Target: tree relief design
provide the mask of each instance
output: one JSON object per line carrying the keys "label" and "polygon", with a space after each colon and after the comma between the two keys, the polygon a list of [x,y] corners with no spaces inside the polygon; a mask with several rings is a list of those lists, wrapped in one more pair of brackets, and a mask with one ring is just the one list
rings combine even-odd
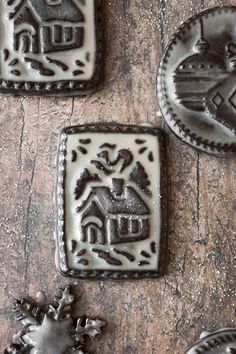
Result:
{"label": "tree relief design", "polygon": [[135,134],[131,135],[107,132],[87,133],[78,133],[68,134],[66,138],[66,158],[64,191],[65,199],[65,227],[67,258],[71,268],[77,270],[98,270],[102,272],[106,270],[126,272],[150,270],[157,271],[160,252],[161,220],[160,163],[160,145],[158,134]]}
{"label": "tree relief design", "polygon": [[234,85],[236,72],[236,38],[234,29],[235,25],[235,13],[236,9],[233,5],[209,8],[196,14],[181,25],[173,35],[168,44],[160,64],[157,82],[158,96],[161,110],[168,125],[180,139],[203,151],[221,156],[235,155],[236,147],[236,90]]}
{"label": "tree relief design", "polygon": [[1,3],[1,9],[0,24],[3,34],[1,39],[0,48],[3,54],[3,59],[1,63],[2,78],[5,80],[42,83],[59,81],[63,80],[68,81],[90,81],[95,74],[98,48],[97,43],[97,30],[96,20],[98,8],[96,0],[18,0],[9,0]]}

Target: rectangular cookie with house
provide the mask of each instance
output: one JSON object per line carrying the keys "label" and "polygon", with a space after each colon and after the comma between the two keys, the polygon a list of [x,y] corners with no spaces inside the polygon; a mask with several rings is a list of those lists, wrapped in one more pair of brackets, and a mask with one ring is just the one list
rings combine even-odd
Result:
{"label": "rectangular cookie with house", "polygon": [[149,126],[134,126],[104,123],[77,126],[64,129],[60,137],[57,167],[57,181],[55,198],[56,202],[56,226],[57,266],[64,275],[82,278],[105,279],[135,279],[147,277],[156,277],[162,274],[166,259],[166,228],[164,179],[165,175],[163,135],[159,129]]}
{"label": "rectangular cookie with house", "polygon": [[102,69],[102,0],[10,0],[0,2],[0,28],[1,32],[0,45],[1,58],[0,63],[0,93],[11,95],[73,96],[87,94],[96,90],[98,86]]}

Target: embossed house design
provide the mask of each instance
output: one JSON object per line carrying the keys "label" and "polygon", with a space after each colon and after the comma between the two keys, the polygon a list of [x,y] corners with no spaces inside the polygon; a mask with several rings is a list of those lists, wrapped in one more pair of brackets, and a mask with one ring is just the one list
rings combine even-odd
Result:
{"label": "embossed house design", "polygon": [[14,22],[14,50],[26,53],[45,53],[61,51],[73,49],[81,47],[84,41],[84,29],[82,25],[85,21],[84,16],[73,0],[23,0],[21,4],[14,13],[10,15]]}
{"label": "embossed house design", "polygon": [[90,192],[87,198],[80,207],[77,208],[77,211],[81,217],[80,228],[81,241],[93,244],[116,244],[134,242],[140,241],[148,238],[150,234],[150,210],[134,188],[130,186],[124,186],[124,180],[112,178],[111,187],[98,186],[92,187]]}

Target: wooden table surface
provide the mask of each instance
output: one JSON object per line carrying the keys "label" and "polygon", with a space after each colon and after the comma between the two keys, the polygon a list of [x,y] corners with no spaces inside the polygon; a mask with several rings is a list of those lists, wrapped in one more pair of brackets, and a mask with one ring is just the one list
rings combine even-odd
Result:
{"label": "wooden table surface", "polygon": [[205,328],[210,330],[225,326],[236,325],[235,310],[236,271],[236,159],[220,159],[201,153],[183,144],[166,128],[160,115],[155,90],[155,80],[157,67],[164,45],[175,29],[184,20],[203,8],[215,5],[236,5],[236,1],[202,0],[105,0],[106,65],[104,82],[99,92],[84,98],[0,98],[0,169],[1,173],[0,196],[0,257],[1,261],[0,278],[0,353],[11,342],[12,336],[20,328],[11,315],[12,300],[28,294],[34,296],[38,290],[45,290],[51,300],[59,287],[69,282],[55,270],[54,259],[55,247],[53,237],[54,228],[53,195],[55,176],[55,161],[58,133],[64,126],[103,120],[129,123],[150,123],[162,127],[167,132],[167,144],[169,265],[166,275],[160,279],[129,282],[79,281],[77,289],[81,297],[77,312],[81,315],[100,316],[108,321],[104,335],[87,344],[87,350],[95,354],[120,354],[124,353],[139,354],[172,353],[183,354],[188,345],[194,341]]}

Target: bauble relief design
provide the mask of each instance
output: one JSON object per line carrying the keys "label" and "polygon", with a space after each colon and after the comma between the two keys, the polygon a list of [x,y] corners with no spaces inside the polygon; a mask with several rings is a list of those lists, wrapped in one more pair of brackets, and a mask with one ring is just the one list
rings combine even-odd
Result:
{"label": "bauble relief design", "polygon": [[221,155],[236,153],[236,88],[235,84],[236,74],[236,37],[234,29],[234,21],[236,10],[234,6],[208,9],[192,17],[178,29],[168,44],[160,67],[158,81],[158,93],[161,110],[170,128],[184,141],[204,151]]}
{"label": "bauble relief design", "polygon": [[212,118],[217,120],[229,128],[235,133],[236,131],[236,88],[235,84],[236,72],[236,42],[227,42],[225,46],[225,52],[222,58],[217,54],[211,52],[211,46],[204,34],[204,25],[202,17],[199,21],[201,30],[201,34],[199,39],[196,43],[194,48],[197,54],[192,55],[179,64],[174,73],[174,80],[176,95],[180,103],[188,109],[193,111],[208,112]]}

